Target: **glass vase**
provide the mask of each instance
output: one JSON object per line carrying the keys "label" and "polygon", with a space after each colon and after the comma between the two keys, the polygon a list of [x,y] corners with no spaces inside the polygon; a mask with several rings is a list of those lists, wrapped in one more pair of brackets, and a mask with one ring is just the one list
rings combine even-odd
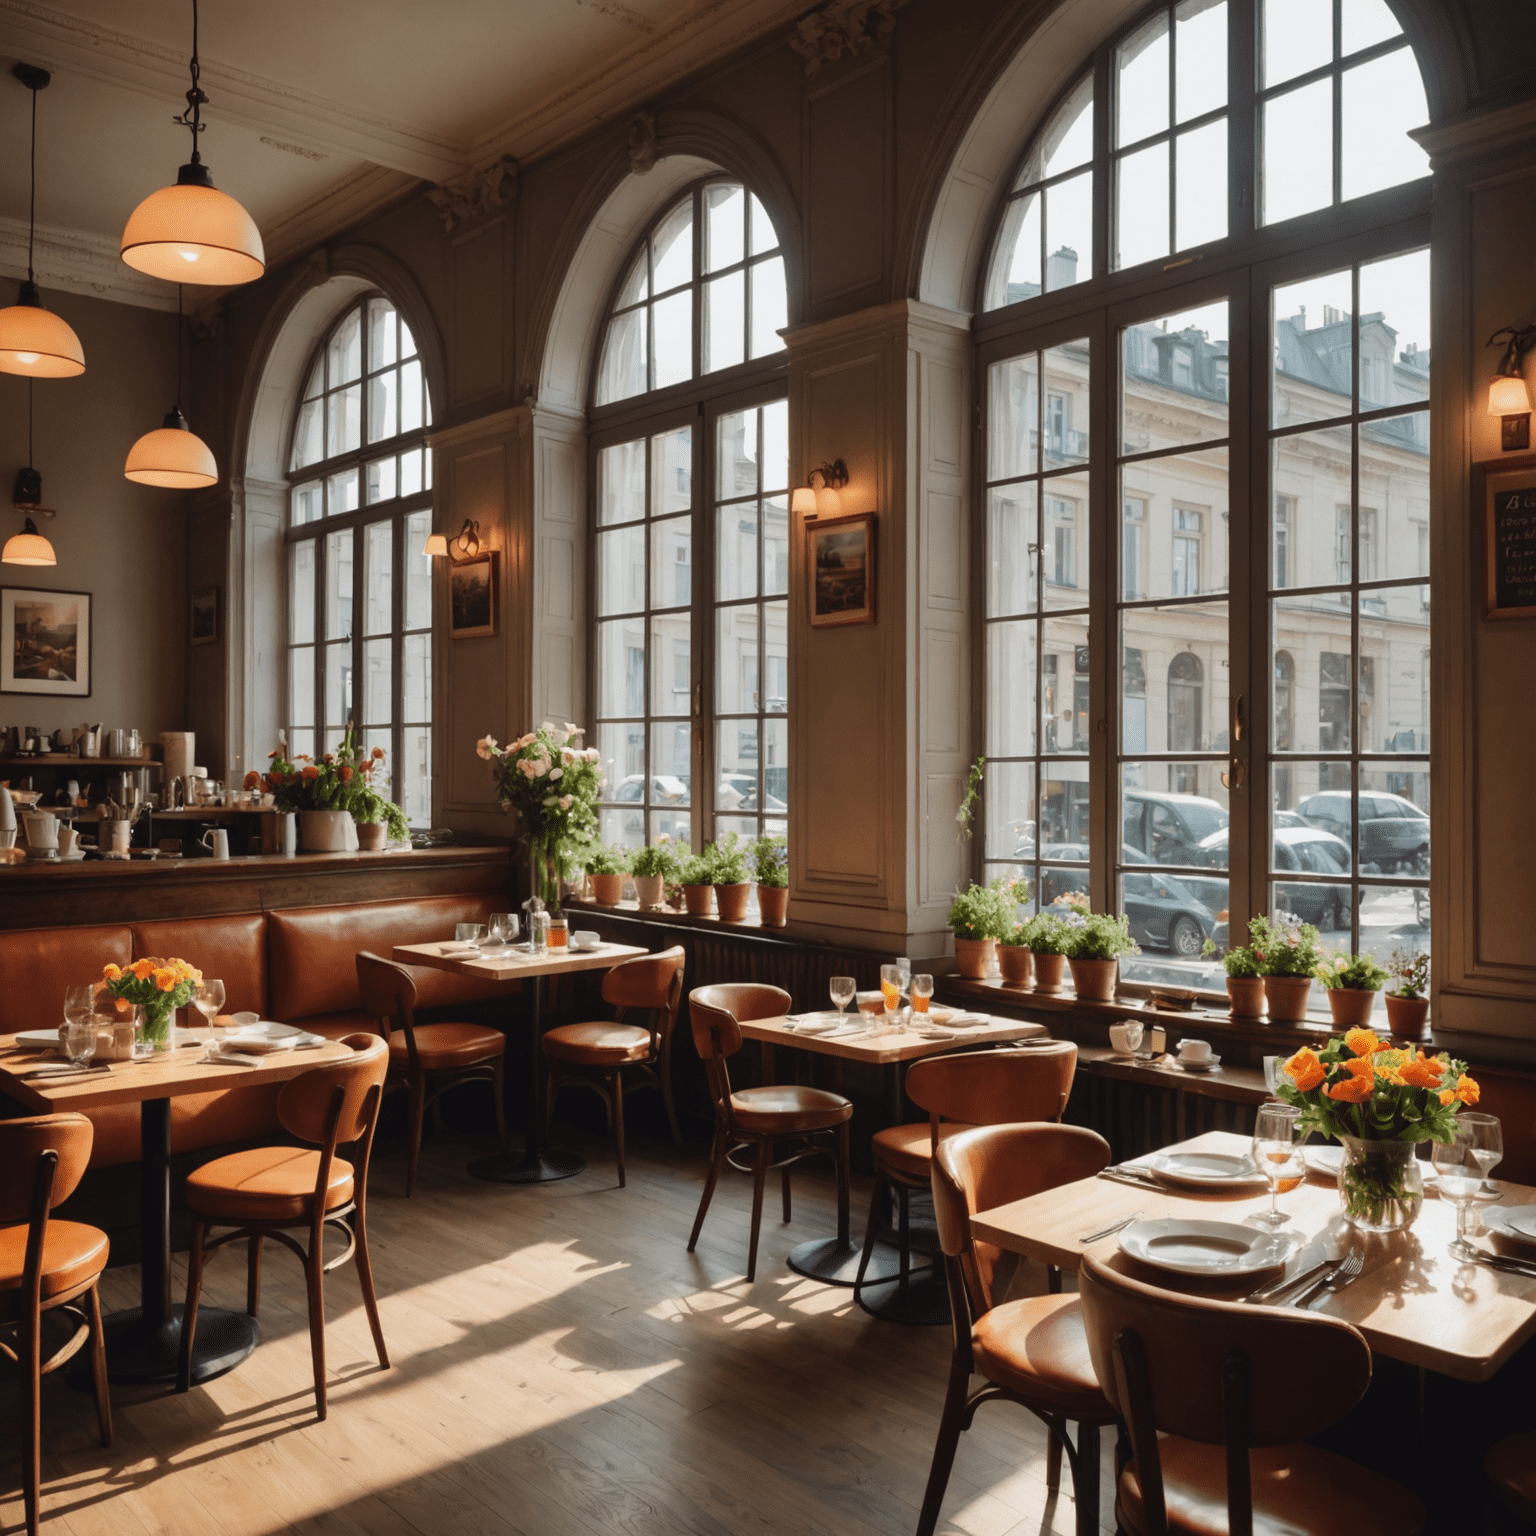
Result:
{"label": "glass vase", "polygon": [[135,1007],[135,1038],[134,1057],[146,1057],[175,1050],[174,1010],[145,1007]]}
{"label": "glass vase", "polygon": [[1422,1170],[1416,1154],[1416,1142],[1365,1139],[1343,1136],[1344,1155],[1338,1171],[1338,1187],[1344,1215],[1351,1224],[1365,1231],[1387,1232],[1409,1227],[1416,1220],[1423,1202]]}

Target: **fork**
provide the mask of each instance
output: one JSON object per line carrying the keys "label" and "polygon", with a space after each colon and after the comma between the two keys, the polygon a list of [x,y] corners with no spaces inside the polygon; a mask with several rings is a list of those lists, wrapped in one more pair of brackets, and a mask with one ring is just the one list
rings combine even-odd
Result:
{"label": "fork", "polygon": [[1143,1214],[1142,1210],[1138,1210],[1098,1232],[1077,1239],[1081,1244],[1088,1245],[1119,1232],[1139,1219]]}
{"label": "fork", "polygon": [[1362,1250],[1353,1249],[1340,1261],[1333,1271],[1305,1289],[1291,1304],[1300,1309],[1306,1307],[1315,1296],[1323,1289],[1336,1291],[1342,1289],[1359,1276],[1363,1269],[1364,1259]]}

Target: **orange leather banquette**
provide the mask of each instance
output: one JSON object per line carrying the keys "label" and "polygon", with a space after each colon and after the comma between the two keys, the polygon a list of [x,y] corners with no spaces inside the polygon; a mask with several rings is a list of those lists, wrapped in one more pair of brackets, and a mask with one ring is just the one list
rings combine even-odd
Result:
{"label": "orange leather banquette", "polygon": [[[353,906],[298,909],[137,923],[0,931],[0,1035],[58,1025],[65,987],[100,976],[102,966],[146,956],[177,956],[226,983],[226,1012],[250,1011],[336,1038],[378,1026],[363,1008],[354,957],[362,949],[388,955],[394,945],[448,938],[457,922],[484,922],[504,901],[477,895],[384,901]],[[172,1100],[172,1153],[277,1134],[276,1086],[180,1096]],[[138,1161],[140,1151],[138,1106],[128,1105],[88,1111],[96,1131],[89,1165],[98,1167]],[[517,989],[412,966],[422,1009],[461,1005]]]}

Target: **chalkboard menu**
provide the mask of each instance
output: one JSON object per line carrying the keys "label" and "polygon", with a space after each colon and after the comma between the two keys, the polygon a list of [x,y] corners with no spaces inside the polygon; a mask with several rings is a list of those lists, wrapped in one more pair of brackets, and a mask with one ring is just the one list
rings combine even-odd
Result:
{"label": "chalkboard menu", "polygon": [[1536,615],[1536,470],[1522,470],[1488,474],[1486,491],[1488,507],[1487,559],[1488,563],[1487,616]]}

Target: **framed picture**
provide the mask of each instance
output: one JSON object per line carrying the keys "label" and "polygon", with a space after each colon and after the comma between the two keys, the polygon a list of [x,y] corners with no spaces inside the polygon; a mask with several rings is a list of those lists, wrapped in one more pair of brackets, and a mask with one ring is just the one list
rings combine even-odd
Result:
{"label": "framed picture", "polygon": [[1482,489],[1486,517],[1484,558],[1486,567],[1485,617],[1490,618],[1536,618],[1536,459],[1527,458],[1515,466],[1481,469]]}
{"label": "framed picture", "polygon": [[450,636],[455,639],[493,636],[497,635],[497,552],[490,551],[468,560],[453,563],[450,568]]}
{"label": "framed picture", "polygon": [[810,623],[815,627],[874,623],[875,615],[876,570],[875,565],[876,513],[867,513],[808,522],[806,529],[809,564]]}
{"label": "framed picture", "polygon": [[0,692],[35,695],[86,697],[91,694],[91,594],[83,593],[0,587],[0,631],[4,637],[4,658],[0,665]]}
{"label": "framed picture", "polygon": [[218,643],[219,638],[219,588],[211,587],[192,594],[190,617],[191,629],[190,638],[192,646]]}

